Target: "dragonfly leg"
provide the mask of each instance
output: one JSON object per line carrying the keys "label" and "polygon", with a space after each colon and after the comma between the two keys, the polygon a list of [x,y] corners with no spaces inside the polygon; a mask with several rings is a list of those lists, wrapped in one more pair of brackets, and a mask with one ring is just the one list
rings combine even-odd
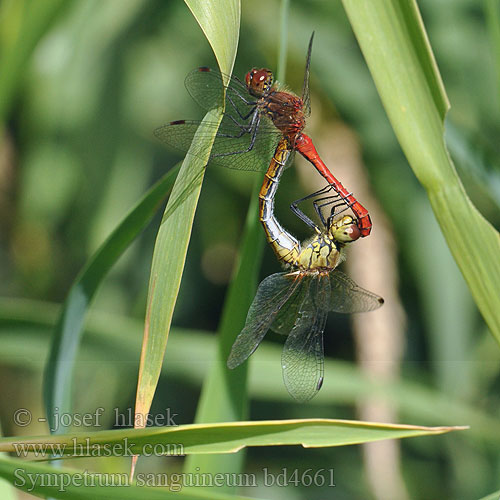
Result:
{"label": "dragonfly leg", "polygon": [[[235,96],[239,98],[244,104],[252,105],[256,104],[256,102],[248,99],[242,94],[241,94],[235,89],[226,87],[226,97],[230,97],[229,96],[228,90],[231,90]],[[235,78],[242,86],[246,86],[245,84],[235,77],[232,78]]]}
{"label": "dragonfly leg", "polygon": [[[240,129],[241,133],[235,137],[241,137],[244,133],[248,133],[252,128],[255,124],[255,115],[257,115],[255,105],[246,116],[241,115],[241,114],[237,108],[235,108],[238,114],[242,120],[246,120],[250,116],[253,114],[252,119],[249,124],[243,124],[238,121],[235,117],[228,113],[225,113],[225,117],[228,118]],[[220,136],[227,137],[234,137],[229,134],[219,134]],[[234,103],[233,106],[234,108]]]}
{"label": "dragonfly leg", "polygon": [[[315,197],[326,192],[330,189],[330,185],[316,192],[299,199],[293,202],[290,206],[290,208],[294,214],[300,218],[306,224],[314,229],[318,232],[320,232],[320,230],[316,224],[302,211],[298,208],[298,204]],[[316,210],[320,218],[322,223],[326,226],[326,222],[321,212]]]}
{"label": "dragonfly leg", "polygon": [[[252,119],[252,123],[250,124],[248,129],[244,133],[243,131],[238,135],[233,136],[236,137],[241,137],[245,133],[252,133],[251,138],[250,145],[245,150],[234,151],[223,153],[213,154],[212,158],[227,156],[246,153],[252,150],[254,146],[258,130],[258,126],[260,122],[260,117],[257,112]],[[228,137],[234,137],[227,134],[222,136],[222,134],[219,136]]]}
{"label": "dragonfly leg", "polygon": [[242,119],[246,120],[247,119],[255,112],[257,107],[256,104],[258,103],[254,102],[250,102],[252,103],[246,103],[253,106],[251,110],[244,116],[242,116]]}
{"label": "dragonfly leg", "polygon": [[[327,206],[331,205],[330,215],[328,217],[327,222],[325,227],[330,227],[334,217],[342,213],[352,207],[352,203],[346,199],[344,199],[337,194],[330,196],[314,200],[313,204],[315,209],[318,214],[323,220],[322,209]],[[336,208],[342,208],[337,211]],[[351,192],[348,197],[352,196]]]}
{"label": "dragonfly leg", "polygon": [[251,115],[251,114],[255,112],[257,102],[247,101],[243,98],[237,94],[238,97],[243,100],[244,104],[248,105],[252,107],[248,113],[244,115],[243,115],[235,104],[232,98],[229,94],[226,94],[226,100],[231,104],[233,108],[242,120],[244,120],[248,119]]}
{"label": "dragonfly leg", "polygon": [[[260,116],[256,112],[251,121],[248,125],[244,125],[240,123],[231,115],[225,115],[233,121],[236,126],[240,128],[240,132],[237,134],[226,134],[218,132],[218,137],[237,138],[242,137],[246,133],[252,133],[252,138],[251,147],[249,150],[254,146],[255,138],[260,120]],[[243,152],[247,152],[248,150],[243,151],[239,151],[238,153]]]}
{"label": "dragonfly leg", "polygon": [[321,232],[318,226],[304,213],[299,209],[296,203],[301,200],[297,200],[296,202],[291,203],[290,208],[295,215],[301,219],[304,223],[310,227],[311,227],[316,230],[315,231],[319,233]]}
{"label": "dragonfly leg", "polygon": [[[315,192],[292,203],[290,207],[293,212],[302,220],[308,225],[313,228],[317,230],[317,227],[312,220],[308,217],[298,208],[298,204],[309,199],[314,198],[320,195],[330,192],[334,188],[329,184],[321,189]],[[321,211],[316,208],[315,202],[313,202],[316,211],[323,225],[326,227],[326,221]]]}

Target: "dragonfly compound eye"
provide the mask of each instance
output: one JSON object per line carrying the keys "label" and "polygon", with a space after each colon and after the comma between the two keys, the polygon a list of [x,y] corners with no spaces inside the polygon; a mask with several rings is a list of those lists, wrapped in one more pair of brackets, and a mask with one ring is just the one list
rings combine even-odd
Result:
{"label": "dragonfly compound eye", "polygon": [[357,225],[355,223],[351,224],[342,226],[335,230],[333,234],[333,238],[337,241],[344,243],[348,243],[356,240],[360,238],[361,233]]}
{"label": "dragonfly compound eye", "polygon": [[259,69],[254,68],[246,75],[245,79],[248,90],[251,94],[255,96],[260,97],[266,94],[271,90],[273,83],[273,75],[271,71],[265,68]]}

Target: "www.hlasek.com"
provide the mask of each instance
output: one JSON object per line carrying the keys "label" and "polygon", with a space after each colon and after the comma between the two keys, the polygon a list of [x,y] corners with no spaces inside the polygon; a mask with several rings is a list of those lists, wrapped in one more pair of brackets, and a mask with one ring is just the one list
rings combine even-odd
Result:
{"label": "www.hlasek.com", "polygon": [[144,487],[161,487],[176,492],[185,487],[254,487],[261,486],[270,487],[274,486],[283,487],[289,486],[320,487],[335,487],[334,478],[334,469],[307,469],[303,470],[283,468],[278,472],[263,468],[262,474],[248,473],[218,473],[214,474],[197,472],[191,473],[138,473],[134,482],[131,484],[129,475],[125,473],[97,473],[85,471],[72,473],[31,473],[22,468],[14,470],[14,486],[30,492],[40,488],[51,488],[61,492],[65,491],[70,487],[125,487],[129,486]]}
{"label": "www.hlasek.com", "polygon": [[15,453],[20,457],[27,457],[31,454],[36,458],[43,458],[51,455],[71,457],[100,457],[123,456],[133,456],[137,454],[148,456],[161,456],[165,455],[176,456],[181,456],[185,454],[183,445],[180,443],[146,443],[142,445],[139,450],[134,448],[135,444],[125,437],[122,441],[112,443],[92,443],[89,438],[72,438],[69,443],[13,443]]}

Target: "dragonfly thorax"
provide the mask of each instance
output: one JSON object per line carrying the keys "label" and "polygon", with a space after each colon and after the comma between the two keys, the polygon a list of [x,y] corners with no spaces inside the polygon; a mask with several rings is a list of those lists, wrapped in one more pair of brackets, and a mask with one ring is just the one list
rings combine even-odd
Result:
{"label": "dragonfly thorax", "polygon": [[274,90],[269,95],[262,99],[260,105],[264,112],[272,121],[274,125],[288,140],[294,148],[296,138],[302,131],[306,124],[303,108],[303,103],[302,99],[289,92]]}
{"label": "dragonfly thorax", "polygon": [[322,233],[317,235],[310,240],[303,243],[301,250],[298,256],[296,264],[300,269],[307,270],[328,269],[333,270],[338,266],[342,259],[341,248],[336,242],[325,233]]}
{"label": "dragonfly thorax", "polygon": [[273,73],[269,70],[265,68],[258,69],[254,68],[246,74],[245,80],[247,88],[249,93],[255,97],[262,97],[268,94],[271,90],[273,86],[274,80]]}

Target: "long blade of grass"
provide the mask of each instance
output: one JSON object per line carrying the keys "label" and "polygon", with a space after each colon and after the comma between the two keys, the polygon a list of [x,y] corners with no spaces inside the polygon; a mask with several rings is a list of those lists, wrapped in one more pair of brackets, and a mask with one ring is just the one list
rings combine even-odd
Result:
{"label": "long blade of grass", "polygon": [[[246,363],[234,370],[228,370],[226,364],[233,342],[244,325],[247,313],[256,290],[264,242],[257,216],[258,212],[258,195],[262,181],[261,175],[255,182],[247,214],[243,236],[239,254],[239,261],[225,301],[222,318],[218,333],[216,356],[203,385],[196,416],[195,423],[233,421],[243,420],[248,417],[247,367]],[[240,453],[236,458],[223,455],[212,457],[201,455],[193,455],[188,457],[185,464],[185,473],[199,471],[215,474],[222,471],[226,473],[237,473],[243,470],[244,454]],[[278,79],[283,82],[286,63],[288,0],[283,0],[281,11],[281,31],[278,61]],[[227,486],[224,491],[232,491]]]}
{"label": "long blade of grass", "polygon": [[[375,0],[368,2],[360,0],[343,0],[343,4],[370,70],[391,123],[402,148],[416,176],[426,190],[434,212],[448,245],[491,332],[500,344],[500,235],[480,214],[467,196],[446,148],[444,140],[444,121],[449,105],[436,63],[415,0]],[[428,238],[433,235],[421,235]]]}
{"label": "long blade of grass", "polygon": [[[170,198],[174,201],[183,198],[182,202],[173,213],[168,203],[166,210],[167,217],[159,229],[154,251],[150,279],[147,309],[136,397],[135,413],[141,415],[148,414],[161,370],[172,318],[184,266],[196,208],[206,165],[216,132],[212,129],[213,135],[209,138],[202,123],[193,141],[198,151],[205,150],[207,158],[203,159],[187,154]],[[236,53],[239,30],[240,10],[239,0],[231,0],[226,2],[185,0],[187,5],[200,25],[215,54],[222,73],[229,75],[232,71]],[[222,109],[208,111],[204,121],[220,123]],[[133,476],[135,462],[133,458],[131,472]],[[188,193],[184,200],[183,193]],[[192,189],[193,181],[196,187]]]}
{"label": "long blade of grass", "polygon": [[477,204],[482,203],[482,213],[488,213],[495,214],[498,222],[500,211],[500,162],[495,151],[491,150],[487,144],[478,143],[477,138],[468,136],[460,128],[449,122],[446,128],[446,138],[449,150],[456,162],[461,176],[465,181],[472,198]]}
{"label": "long blade of grass", "polygon": [[235,59],[238,43],[240,24],[241,7],[239,0],[229,0],[225,2],[219,2],[215,0],[184,0],[190,10],[204,33],[212,48],[222,73],[226,75],[230,75],[232,71]]}
{"label": "long blade of grass", "polygon": [[450,426],[430,427],[400,424],[379,423],[334,419],[294,419],[284,420],[226,422],[210,424],[195,424],[137,429],[129,429],[68,434],[55,436],[33,436],[9,438],[0,438],[0,452],[11,452],[23,456],[34,450],[40,450],[39,459],[46,453],[52,453],[55,447],[58,455],[67,456],[104,456],[112,449],[115,456],[130,456],[130,454],[148,454],[152,446],[157,455],[175,456],[187,454],[206,454],[235,453],[249,446],[273,446],[300,445],[306,448],[343,446],[377,441],[387,439],[396,439],[429,435],[436,435],[458,430],[467,430],[465,426]]}
{"label": "long blade of grass", "polygon": [[59,412],[71,413],[71,387],[72,375],[78,348],[82,334],[84,321],[92,300],[100,284],[113,265],[152,218],[158,209],[159,205],[172,187],[179,168],[175,167],[160,179],[145,195],[116,228],[95,254],[91,257],[74,282],[64,303],[56,325],[44,377],[44,392],[49,428],[54,428],[53,421],[56,406]]}

